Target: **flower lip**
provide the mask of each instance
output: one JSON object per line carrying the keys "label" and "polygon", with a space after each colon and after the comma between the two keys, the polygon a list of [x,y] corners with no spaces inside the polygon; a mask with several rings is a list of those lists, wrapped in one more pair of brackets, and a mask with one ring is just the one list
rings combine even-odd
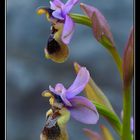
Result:
{"label": "flower lip", "polygon": [[51,34],[48,40],[47,47],[48,48],[46,48],[49,54],[52,54],[57,52],[60,51],[60,46],[58,42],[54,39],[54,35],[52,34]]}

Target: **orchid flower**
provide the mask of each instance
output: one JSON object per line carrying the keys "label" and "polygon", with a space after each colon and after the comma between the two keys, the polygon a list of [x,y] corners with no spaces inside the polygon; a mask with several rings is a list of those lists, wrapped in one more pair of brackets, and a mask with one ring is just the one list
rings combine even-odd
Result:
{"label": "orchid flower", "polygon": [[52,0],[54,1],[50,1],[50,8],[44,7],[42,7],[38,8],[37,13],[40,14],[46,14],[48,21],[50,21],[52,25],[51,34],[48,41],[47,48],[45,48],[45,53],[46,57],[51,59],[56,62],[60,62],[59,63],[63,62],[67,59],[68,55],[68,48],[67,46],[69,43],[73,34],[75,26],[75,24],[69,15],[70,12],[73,7],[73,6],[77,4],[79,0],[68,0],[65,5],[64,3],[63,3],[59,0]]}
{"label": "orchid flower", "polygon": [[89,80],[90,76],[89,72],[88,71],[85,67],[81,67],[78,73],[76,78],[71,86],[67,89],[65,88],[63,84],[60,83],[56,84],[55,88],[49,86],[49,91],[51,92],[44,92],[44,96],[47,97],[52,97],[50,104],[51,103],[53,106],[53,99],[57,100],[58,103],[63,104],[64,107],[69,111],[71,116],[78,121],[87,124],[96,124],[99,118],[99,115],[96,109],[96,108],[91,101],[90,102],[87,98],[80,96],[75,96],[77,95],[84,90],[85,87]]}

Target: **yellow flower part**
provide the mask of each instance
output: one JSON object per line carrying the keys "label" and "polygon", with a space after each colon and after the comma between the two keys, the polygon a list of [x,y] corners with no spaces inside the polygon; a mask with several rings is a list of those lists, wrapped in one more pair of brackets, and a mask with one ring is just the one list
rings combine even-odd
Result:
{"label": "yellow flower part", "polygon": [[70,118],[70,112],[64,107],[59,111],[60,115],[60,116],[57,121],[58,125],[61,126],[65,125],[69,120]]}
{"label": "yellow flower part", "polygon": [[52,97],[53,95],[49,92],[51,91],[45,90],[46,91],[42,92],[42,96],[45,97]]}

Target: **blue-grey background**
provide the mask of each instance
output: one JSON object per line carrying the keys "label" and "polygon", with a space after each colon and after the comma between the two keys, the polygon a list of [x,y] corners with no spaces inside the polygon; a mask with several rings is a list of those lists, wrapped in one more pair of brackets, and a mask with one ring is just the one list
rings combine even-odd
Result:
{"label": "blue-grey background", "polygon": [[[48,99],[46,99],[41,96],[41,92],[46,89],[50,85],[54,86],[56,83],[61,82],[67,87],[72,83],[76,75],[74,71],[73,64],[76,61],[82,65],[86,66],[95,82],[99,85],[111,102],[118,115],[120,115],[122,108],[122,99],[121,84],[118,72],[110,54],[94,39],[90,28],[78,24],[69,46],[70,50],[70,55],[67,61],[62,64],[57,64],[44,58],[44,48],[49,34],[50,24],[45,18],[45,16],[37,16],[36,11],[37,7],[49,5],[49,1],[45,0],[7,0],[7,140],[39,140],[39,136],[45,122],[45,114],[49,107],[48,103]],[[100,10],[109,22],[116,44],[118,50],[122,57],[124,47],[133,21],[133,0],[81,0],[81,1],[96,7]],[[110,129],[117,140],[119,138],[115,132],[105,120],[101,117],[97,125],[89,126],[81,124],[72,119],[68,124],[68,129],[70,137],[70,140],[76,140],[80,138],[82,140],[87,140],[86,136],[82,132],[82,128],[86,127],[99,132],[99,124],[106,124]],[[73,12],[82,13],[78,5],[74,7]]]}

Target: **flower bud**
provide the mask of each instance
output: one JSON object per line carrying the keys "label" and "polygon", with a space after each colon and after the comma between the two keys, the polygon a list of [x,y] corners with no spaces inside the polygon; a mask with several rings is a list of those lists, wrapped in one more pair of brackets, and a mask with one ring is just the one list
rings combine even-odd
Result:
{"label": "flower bud", "polygon": [[130,33],[129,38],[127,42],[126,46],[124,50],[123,59],[123,73],[124,87],[126,87],[130,86],[133,76],[134,58],[134,29],[132,28]]}
{"label": "flower bud", "polygon": [[92,23],[92,25],[93,33],[96,39],[102,44],[104,45],[102,46],[109,47],[113,47],[115,46],[112,34],[110,30],[110,28],[105,18],[100,11],[96,8],[92,6],[81,3],[81,5],[80,3],[81,8],[85,14],[89,17]]}

